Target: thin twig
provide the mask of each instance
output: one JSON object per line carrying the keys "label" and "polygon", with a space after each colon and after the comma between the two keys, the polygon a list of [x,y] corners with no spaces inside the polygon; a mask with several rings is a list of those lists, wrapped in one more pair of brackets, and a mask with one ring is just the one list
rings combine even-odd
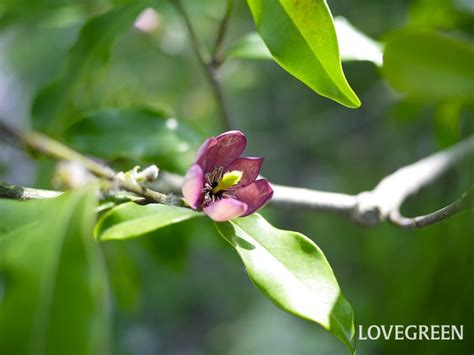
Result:
{"label": "thin twig", "polygon": [[392,212],[389,216],[390,222],[400,227],[407,229],[412,229],[425,227],[439,222],[457,214],[460,212],[473,207],[474,203],[474,193],[472,187],[468,192],[464,193],[461,198],[441,209],[431,213],[413,218],[403,217],[398,210]]}
{"label": "thin twig", "polygon": [[122,174],[118,174],[109,167],[95,161],[48,137],[39,133],[33,132],[24,132],[8,126],[0,121],[0,133],[23,144],[27,147],[34,150],[45,154],[55,159],[76,162],[85,168],[94,175],[110,180],[117,184],[119,188],[133,193],[144,198],[149,202],[162,203],[169,203],[169,196],[156,191],[152,190],[133,180],[128,178]]}
{"label": "thin twig", "polygon": [[0,198],[3,198],[19,200],[44,199],[55,198],[62,194],[62,192],[56,191],[29,188],[16,185],[9,184],[5,182],[0,180]]}
{"label": "thin twig", "polygon": [[[64,192],[62,191],[39,189],[10,184],[0,180],[0,199],[10,199],[23,201],[30,200],[55,198],[61,196]],[[147,200],[132,193],[121,191],[115,191],[111,189],[106,189],[100,193],[100,200],[109,202],[113,206],[120,203],[133,202],[140,204],[147,203]],[[99,207],[97,211],[103,210],[105,207]]]}
{"label": "thin twig", "polygon": [[[356,207],[357,203],[357,196],[339,193],[319,191],[303,188],[272,184],[272,188],[274,192],[273,196],[269,204],[276,207],[293,208],[305,208],[320,212],[330,212],[345,215],[351,214]],[[156,183],[160,190],[171,192],[179,192],[183,182],[183,176],[168,172],[162,171]]]}
{"label": "thin twig", "polygon": [[233,0],[227,0],[226,9],[224,15],[221,20],[217,34],[213,53],[212,58],[210,63],[213,67],[217,69],[222,63],[222,56],[224,44],[224,40],[225,36],[227,30],[230,17],[232,13],[233,5]]}
{"label": "thin twig", "polygon": [[211,63],[206,61],[206,56],[209,57],[209,55],[206,55],[202,46],[193,27],[190,19],[182,5],[180,0],[173,0],[177,10],[182,17],[189,33],[193,50],[197,58],[212,89],[222,120],[223,130],[230,130],[232,127],[231,122],[223,95],[222,90],[218,81],[216,69]]}
{"label": "thin twig", "polygon": [[[372,191],[364,192],[358,195],[358,203],[353,215],[355,219],[365,224],[374,224],[388,219],[390,215],[395,216],[400,214],[399,210],[406,199],[424,187],[429,185],[452,167],[460,162],[468,155],[474,153],[474,136],[472,136],[445,150],[435,153],[416,162],[400,169],[383,179]],[[393,219],[391,223],[396,223],[397,219]]]}
{"label": "thin twig", "polygon": [[350,215],[357,205],[357,200],[356,196],[340,193],[319,191],[303,188],[272,184],[272,186],[274,193],[271,203],[276,206],[283,207],[294,208],[295,206],[323,212],[332,212],[345,215]]}

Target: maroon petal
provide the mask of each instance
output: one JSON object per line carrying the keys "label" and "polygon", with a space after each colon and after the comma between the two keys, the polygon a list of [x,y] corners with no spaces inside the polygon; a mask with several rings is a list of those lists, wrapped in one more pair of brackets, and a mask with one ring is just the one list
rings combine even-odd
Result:
{"label": "maroon petal", "polygon": [[242,188],[235,191],[235,195],[237,199],[247,204],[248,208],[246,212],[242,217],[250,214],[254,212],[260,208],[272,198],[273,191],[269,183],[266,179],[260,179]]}
{"label": "maroon petal", "polygon": [[184,180],[182,187],[182,193],[185,199],[190,206],[194,209],[198,208],[202,201],[203,193],[202,195],[202,190],[204,186],[204,173],[202,169],[198,164],[193,164],[190,168],[186,174]]}
{"label": "maroon petal", "polygon": [[245,135],[239,131],[228,131],[216,137],[217,142],[211,146],[208,146],[205,154],[205,165],[204,172],[208,172],[217,167],[225,167],[228,165],[240,156],[244,150],[247,142]]}
{"label": "maroon petal", "polygon": [[203,208],[203,210],[209,217],[215,221],[220,222],[227,221],[234,218],[238,217],[242,215],[246,212],[247,208],[247,204],[232,198],[223,198]]}
{"label": "maroon petal", "polygon": [[199,164],[203,170],[205,170],[206,166],[206,161],[208,156],[208,152],[210,148],[216,145],[218,141],[216,137],[210,137],[201,145],[197,152],[196,157],[195,164]]}
{"label": "maroon petal", "polygon": [[224,171],[225,172],[237,170],[242,172],[243,174],[242,178],[237,186],[245,186],[253,182],[258,176],[262,166],[264,158],[256,157],[243,157],[235,159],[230,165],[228,165]]}

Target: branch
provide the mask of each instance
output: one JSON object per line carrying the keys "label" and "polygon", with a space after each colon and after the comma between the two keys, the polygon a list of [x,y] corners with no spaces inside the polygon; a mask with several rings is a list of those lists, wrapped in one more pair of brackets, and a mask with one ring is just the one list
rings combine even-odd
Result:
{"label": "branch", "polygon": [[395,211],[390,214],[390,221],[396,225],[406,229],[410,229],[421,228],[433,224],[450,217],[462,211],[473,207],[474,203],[474,188],[471,188],[468,192],[464,193],[460,199],[439,210],[429,214],[412,218],[408,218],[401,216],[399,212]]}
{"label": "branch", "polygon": [[[272,198],[268,204],[276,207],[297,208],[307,208],[315,211],[337,213],[343,215],[351,215],[358,203],[357,196],[339,193],[318,191],[304,188],[294,187],[272,184],[274,193]],[[162,171],[156,183],[157,188],[163,191],[179,193],[183,182],[183,176],[168,172]]]}
{"label": "branch", "polygon": [[9,184],[5,182],[0,180],[0,198],[3,198],[19,200],[44,199],[57,197],[63,193],[56,191],[44,190],[40,189],[36,189],[25,187]]}
{"label": "branch", "polygon": [[[64,193],[61,191],[45,190],[26,187],[10,184],[0,180],[0,199],[10,199],[24,201],[28,200],[56,198]],[[99,212],[114,206],[117,204],[128,202],[134,202],[139,204],[143,204],[147,202],[146,200],[131,193],[119,191],[105,190],[100,196],[100,201],[108,201],[110,204],[104,204],[97,207],[96,211]]]}
{"label": "branch", "polygon": [[[348,216],[363,225],[374,225],[387,220],[402,228],[421,228],[438,222],[473,206],[472,189],[459,200],[440,210],[424,216],[409,218],[401,216],[399,210],[404,201],[410,196],[431,183],[469,154],[474,154],[474,136],[473,136],[444,151],[439,152],[398,170],[385,178],[371,191],[363,192],[357,195],[318,191],[309,189],[272,184],[274,191],[273,197],[269,204],[276,207],[305,208],[317,211],[335,213]],[[160,188],[170,191],[180,191],[183,177],[178,175],[162,172],[158,181]]]}
{"label": "branch", "polygon": [[358,195],[358,204],[353,215],[355,219],[365,224],[375,224],[381,221],[388,220],[397,225],[403,226],[406,224],[400,220],[400,207],[407,198],[418,191],[422,188],[430,184],[468,155],[474,153],[474,135],[465,140],[443,151],[431,155],[419,161],[398,170],[392,174],[386,177],[371,191],[362,193]]}
{"label": "branch", "polygon": [[225,13],[220,23],[218,32],[216,38],[213,55],[210,63],[213,67],[217,69],[222,63],[222,55],[225,35],[227,30],[229,20],[232,13],[233,5],[233,0],[227,0],[227,4]]}
{"label": "branch", "polygon": [[111,181],[116,184],[120,188],[126,191],[131,192],[146,199],[148,202],[163,203],[175,203],[173,198],[157,191],[152,190],[141,184],[135,179],[130,177],[123,173],[117,173],[109,167],[99,163],[44,135],[34,132],[26,132],[20,131],[8,126],[0,121],[0,133],[14,141],[22,144],[29,148],[47,155],[55,159],[69,161],[78,163],[93,174]]}
{"label": "branch", "polygon": [[0,133],[16,142],[20,143],[33,150],[50,156],[55,159],[76,162],[95,175],[110,179],[114,179],[116,174],[112,169],[82,155],[66,146],[39,133],[22,131],[9,126],[0,121]]}
{"label": "branch", "polygon": [[[217,78],[217,72],[212,59],[208,62],[206,61],[204,51],[195,31],[193,27],[190,19],[182,5],[180,0],[173,0],[177,10],[181,15],[189,33],[193,50],[197,58],[212,89],[219,110],[221,115],[224,130],[230,130],[232,126],[221,88]],[[223,39],[225,30],[225,24],[227,21],[226,19],[222,31],[222,37],[220,40],[218,35],[217,41],[221,41]],[[227,10],[223,20],[228,17]],[[222,21],[221,26],[222,28]]]}
{"label": "branch", "polygon": [[351,195],[339,193],[318,191],[304,188],[294,187],[272,184],[274,194],[270,204],[281,207],[293,208],[296,207],[309,209],[324,212],[332,212],[349,216],[357,205],[357,197]]}
{"label": "branch", "polygon": [[[458,200],[439,210],[429,214],[412,218],[403,217],[400,213],[400,207],[407,198],[432,182],[467,156],[474,153],[474,135],[448,149],[431,155],[419,161],[398,170],[385,178],[372,190],[353,195],[321,191],[273,184],[274,194],[270,204],[278,207],[303,208],[346,215],[363,225],[374,225],[387,220],[402,228],[408,229],[425,227],[450,217],[468,208],[473,208],[473,187]],[[136,176],[143,175],[148,170],[155,177],[157,172],[156,167],[145,170],[141,173],[132,170],[136,177],[129,178],[125,173],[115,173],[112,169],[93,160],[39,133],[17,131],[0,122],[0,133],[35,150],[42,152],[56,159],[77,162],[96,175],[110,180],[124,190],[145,198],[147,202],[180,204],[180,200],[148,188],[137,182]],[[52,197],[51,192],[17,187],[3,183],[2,195],[12,198]],[[157,183],[161,191],[179,192],[184,178],[175,174],[162,172]]]}

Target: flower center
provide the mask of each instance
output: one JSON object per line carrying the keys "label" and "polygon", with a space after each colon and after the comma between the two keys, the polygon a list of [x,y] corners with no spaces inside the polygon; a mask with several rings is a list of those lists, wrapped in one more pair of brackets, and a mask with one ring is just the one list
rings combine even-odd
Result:
{"label": "flower center", "polygon": [[234,186],[239,183],[242,177],[243,173],[240,171],[235,170],[235,171],[226,172],[218,182],[217,184],[218,185],[213,188],[213,192],[216,193],[223,190],[226,190],[233,187]]}
{"label": "flower center", "polygon": [[226,197],[236,198],[233,192],[235,186],[239,183],[244,173],[236,170],[224,173],[222,167],[216,167],[210,172],[205,175],[205,182],[204,187],[202,191],[204,195],[204,200],[202,205],[205,206],[211,203]]}

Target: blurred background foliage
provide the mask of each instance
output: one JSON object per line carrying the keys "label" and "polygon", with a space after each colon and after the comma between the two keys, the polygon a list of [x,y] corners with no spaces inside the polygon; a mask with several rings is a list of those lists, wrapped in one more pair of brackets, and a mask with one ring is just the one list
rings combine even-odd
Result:
{"label": "blurred background foliage", "polygon": [[[462,139],[473,132],[473,61],[469,61],[474,33],[474,4],[469,0],[335,1],[328,2],[334,16],[342,15],[363,33],[387,45],[392,59],[381,68],[368,61],[345,62],[343,66],[349,83],[362,101],[362,108],[352,110],[319,96],[270,61],[247,61],[229,58],[219,72],[234,127],[244,131],[249,139],[248,154],[265,156],[264,175],[274,182],[338,192],[355,193],[372,188],[381,178],[392,171]],[[149,6],[150,1],[100,0],[0,0],[0,116],[18,127],[36,127],[86,153],[97,155],[119,169],[152,162],[166,169],[183,174],[200,140],[222,130],[212,93],[195,58],[183,22],[169,1],[155,1],[149,28],[132,28],[137,15]],[[162,354],[185,355],[217,354],[294,355],[344,353],[344,346],[320,328],[282,312],[265,299],[250,284],[237,256],[218,235],[209,221],[196,219],[127,241],[111,241],[100,245],[105,261],[110,289],[111,346],[114,354]],[[338,216],[295,210],[265,209],[265,214],[276,227],[300,231],[316,241],[329,259],[345,295],[355,310],[356,324],[464,324],[465,341],[453,342],[365,341],[358,344],[360,354],[457,354],[473,352],[474,270],[473,212],[466,212],[437,225],[409,232],[384,224],[368,230]],[[472,159],[405,203],[404,214],[415,215],[431,212],[456,199],[472,183],[474,172]],[[12,183],[49,188],[54,164],[44,159],[32,161],[17,150],[0,145],[0,178]],[[204,45],[212,48],[225,3],[217,0],[193,1],[182,1]],[[225,45],[229,47],[255,28],[245,1],[236,0]],[[1,301],[7,278],[4,271],[0,275],[0,308],[11,313]],[[452,56],[454,65],[443,68],[437,59]],[[91,20],[94,15],[109,13],[104,22]],[[70,335],[58,328],[54,336],[61,338]],[[452,53],[467,52],[467,61]],[[72,285],[68,292],[73,296],[77,290]],[[22,312],[11,315],[21,320]],[[97,331],[107,337],[106,328]]]}

